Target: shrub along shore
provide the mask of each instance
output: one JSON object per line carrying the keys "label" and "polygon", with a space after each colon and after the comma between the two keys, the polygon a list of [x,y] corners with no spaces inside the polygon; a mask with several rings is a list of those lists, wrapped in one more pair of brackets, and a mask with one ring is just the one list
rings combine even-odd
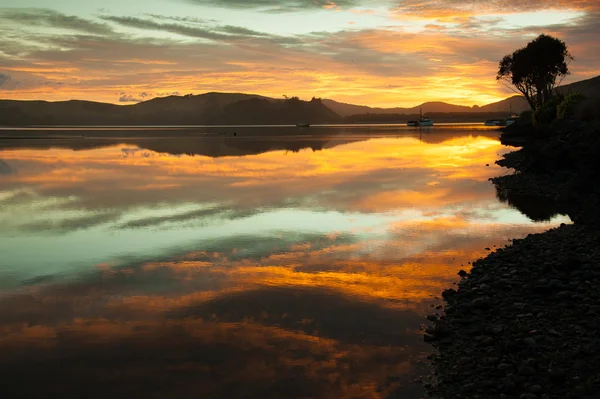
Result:
{"label": "shrub along shore", "polygon": [[551,128],[537,129],[516,126],[505,130],[503,140],[516,140],[524,143],[523,148],[505,156],[497,164],[516,170],[515,174],[491,179],[498,192],[498,196],[537,220],[547,219],[556,214],[568,214],[574,222],[541,234],[531,235],[474,262],[470,272],[461,274],[462,278],[457,288],[444,291],[445,308],[442,315],[433,314],[427,318],[434,323],[426,329],[425,340],[432,343],[437,353],[431,356],[435,369],[434,382],[428,386],[431,396],[449,399],[458,398],[516,398],[525,399],[548,398],[600,398],[600,129],[599,122],[562,121]]}

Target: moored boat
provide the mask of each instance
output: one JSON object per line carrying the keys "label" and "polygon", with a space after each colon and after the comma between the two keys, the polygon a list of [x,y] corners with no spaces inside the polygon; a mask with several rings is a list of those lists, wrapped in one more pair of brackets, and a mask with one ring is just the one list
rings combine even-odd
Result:
{"label": "moored boat", "polygon": [[427,117],[423,116],[422,109],[421,107],[420,112],[420,116],[419,120],[414,121],[409,121],[407,122],[407,126],[418,127],[429,126],[433,126],[435,122],[431,119]]}
{"label": "moored boat", "polygon": [[507,126],[507,121],[503,119],[492,119],[494,120],[489,120],[485,121],[485,126]]}

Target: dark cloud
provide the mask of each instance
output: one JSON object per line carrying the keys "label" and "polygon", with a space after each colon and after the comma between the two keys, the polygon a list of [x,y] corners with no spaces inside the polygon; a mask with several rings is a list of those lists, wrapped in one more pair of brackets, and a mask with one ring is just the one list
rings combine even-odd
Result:
{"label": "dark cloud", "polygon": [[11,90],[16,88],[19,86],[19,82],[15,80],[9,75],[4,73],[0,73],[0,90]]}
{"label": "dark cloud", "polygon": [[193,26],[176,23],[159,23],[149,19],[136,18],[132,17],[104,16],[101,18],[124,26],[147,30],[151,30],[164,31],[189,37],[219,41],[237,38],[258,37],[269,37],[270,35],[241,27],[231,26]]}
{"label": "dark cloud", "polygon": [[0,10],[0,19],[16,25],[35,26],[42,26],[66,29],[84,32],[90,34],[107,35],[113,33],[112,29],[106,24],[92,21],[75,16],[65,15],[55,11],[47,9],[6,9]]}
{"label": "dark cloud", "polygon": [[348,8],[363,5],[370,2],[355,0],[185,0],[189,3],[227,8],[240,9],[260,9],[267,12],[281,13],[319,9],[324,8]]}
{"label": "dark cloud", "polygon": [[100,213],[86,216],[57,220],[46,220],[27,224],[22,226],[21,228],[26,231],[38,233],[42,232],[61,233],[68,233],[73,231],[91,228],[118,219],[120,213],[114,212],[110,212],[106,213]]}
{"label": "dark cloud", "polygon": [[4,160],[0,159],[0,175],[6,175],[14,173],[14,169],[7,163]]}
{"label": "dark cloud", "polygon": [[117,226],[120,229],[128,229],[145,228],[157,226],[168,223],[177,223],[194,221],[196,222],[204,220],[207,221],[216,218],[220,218],[230,220],[245,218],[260,213],[260,210],[251,209],[247,210],[241,209],[232,209],[229,207],[214,207],[216,208],[201,209],[170,216],[156,217],[152,217],[134,220]]}
{"label": "dark cloud", "polygon": [[128,103],[133,102],[138,103],[144,101],[144,99],[142,98],[135,97],[132,95],[130,95],[123,93],[122,92],[119,98],[119,102],[124,103]]}

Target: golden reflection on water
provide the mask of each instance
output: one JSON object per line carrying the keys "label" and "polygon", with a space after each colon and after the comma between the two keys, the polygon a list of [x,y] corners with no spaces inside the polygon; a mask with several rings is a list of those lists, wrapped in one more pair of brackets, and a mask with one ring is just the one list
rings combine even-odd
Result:
{"label": "golden reflection on water", "polygon": [[[7,282],[0,294],[0,366],[9,390],[29,398],[42,392],[66,396],[119,397],[123,396],[262,398],[419,398],[420,386],[409,381],[420,372],[419,360],[428,348],[420,341],[419,327],[433,299],[457,280],[456,272],[489,252],[484,248],[504,245],[509,238],[547,229],[549,224],[536,224],[496,200],[488,179],[500,171],[492,163],[503,149],[496,139],[485,136],[460,135],[432,144],[408,137],[320,142],[323,150],[275,151],[243,156],[210,157],[163,153],[128,144],[74,151],[70,149],[15,149],[0,151],[0,157],[13,171],[0,179],[1,249],[7,256],[0,263],[0,274]],[[124,255],[115,248],[121,240],[129,251]],[[35,379],[38,384],[25,384],[25,378]],[[61,262],[77,265],[61,269]]]}

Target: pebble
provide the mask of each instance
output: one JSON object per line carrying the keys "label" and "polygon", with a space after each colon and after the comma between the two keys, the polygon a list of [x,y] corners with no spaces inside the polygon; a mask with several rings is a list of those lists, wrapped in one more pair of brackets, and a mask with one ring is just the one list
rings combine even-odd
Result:
{"label": "pebble", "polygon": [[[513,399],[521,398],[552,399],[581,399],[593,389],[585,385],[597,378],[596,370],[600,369],[600,244],[600,232],[594,235],[575,225],[566,225],[540,235],[532,235],[522,240],[515,240],[512,246],[474,263],[472,270],[456,289],[444,291],[445,304],[445,318],[434,321],[434,325],[441,325],[445,335],[440,337],[438,330],[433,329],[435,339],[430,341],[439,351],[434,361],[437,383],[431,385],[436,397],[479,399],[503,397]],[[569,268],[561,269],[559,259],[573,256],[574,247],[581,262],[579,275]],[[545,286],[544,290],[537,289],[541,285]]]}
{"label": "pebble", "polygon": [[530,376],[535,375],[535,370],[533,367],[527,366],[521,366],[518,371],[519,375],[526,376]]}
{"label": "pebble", "polygon": [[434,322],[438,320],[438,316],[432,314],[427,316],[427,320]]}
{"label": "pebble", "polygon": [[531,392],[533,394],[540,394],[543,390],[542,386],[538,385],[533,385],[529,388],[529,392]]}
{"label": "pebble", "polygon": [[474,308],[481,309],[486,309],[490,307],[490,304],[488,300],[484,298],[480,297],[478,298],[477,298],[471,302],[471,306]]}

